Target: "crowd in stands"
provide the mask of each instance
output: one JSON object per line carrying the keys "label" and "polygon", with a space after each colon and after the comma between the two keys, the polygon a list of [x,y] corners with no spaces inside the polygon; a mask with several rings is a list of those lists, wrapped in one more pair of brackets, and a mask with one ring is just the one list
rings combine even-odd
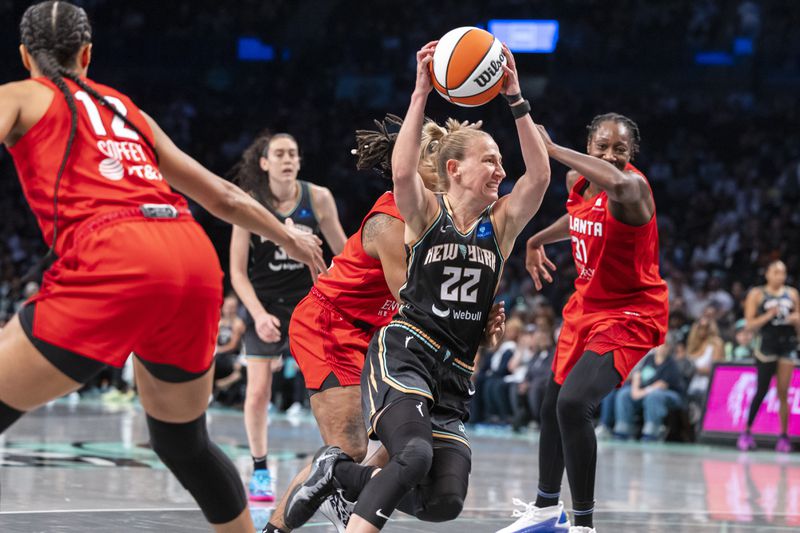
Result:
{"label": "crowd in stands", "polygon": [[[582,151],[586,140],[585,125],[597,114],[615,110],[636,120],[642,133],[641,153],[634,162],[651,181],[657,204],[661,245],[661,270],[670,287],[670,343],[653,353],[625,387],[603,405],[603,426],[624,434],[634,412],[650,420],[656,398],[668,406],[677,394],[688,404],[704,389],[712,361],[746,358],[748,341],[739,321],[747,288],[761,282],[765,264],[780,257],[787,265],[789,286],[800,284],[800,103],[796,97],[800,76],[800,11],[783,2],[744,0],[738,2],[673,0],[654,3],[625,0],[608,9],[605,3],[586,0],[547,1],[497,0],[475,3],[442,0],[434,7],[421,0],[389,0],[381,11],[353,1],[241,1],[236,10],[209,0],[180,0],[158,4],[88,0],[81,2],[98,23],[94,39],[103,43],[89,74],[125,92],[160,123],[179,146],[223,176],[261,128],[290,132],[298,139],[303,157],[301,176],[330,188],[336,197],[345,231],[353,232],[373,200],[391,184],[371,172],[357,172],[351,154],[354,129],[369,127],[386,112],[402,113],[413,78],[413,51],[455,26],[484,23],[490,18],[555,18],[561,22],[559,47],[553,56],[517,56],[524,89],[532,101],[534,120],[545,125],[555,141]],[[552,185],[542,209],[523,236],[506,270],[498,298],[505,301],[509,312],[506,342],[481,359],[474,419],[524,425],[535,419],[563,307],[576,274],[568,244],[554,245],[547,252],[558,267],[554,283],[536,293],[524,269],[524,238],[564,214],[566,169],[554,164]],[[36,276],[28,275],[46,249],[23,198],[8,153],[0,147],[0,324],[10,319],[21,303],[38,289]],[[428,110],[432,118],[482,119],[501,147],[509,176],[521,175],[522,165],[511,117],[502,101],[472,110],[457,108],[433,95]],[[275,47],[275,60],[266,63],[237,61],[236,38],[251,35]],[[25,76],[16,56],[17,36],[7,30],[0,35],[0,71],[3,82]],[[752,54],[742,52],[731,65],[709,66],[694,64],[694,53],[709,50],[732,50],[737,39],[751,40]],[[230,228],[193,205],[194,213],[208,231],[226,267]],[[18,20],[24,5],[0,0],[0,19]],[[643,429],[647,437],[663,438],[661,424]],[[654,379],[668,383],[668,388],[647,389]],[[387,6],[394,16],[381,16]]]}

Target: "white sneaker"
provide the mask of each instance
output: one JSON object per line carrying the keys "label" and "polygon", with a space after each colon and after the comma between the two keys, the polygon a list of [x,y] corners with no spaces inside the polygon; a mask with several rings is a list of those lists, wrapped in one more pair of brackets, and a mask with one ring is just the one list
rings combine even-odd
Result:
{"label": "white sneaker", "polygon": [[603,440],[610,440],[613,436],[613,432],[606,426],[600,423],[595,429],[595,436],[598,441]]}
{"label": "white sneaker", "polygon": [[303,408],[302,404],[298,402],[295,402],[291,404],[291,406],[287,409],[286,414],[289,416],[295,416],[299,415],[303,413]]}
{"label": "white sneaker", "polygon": [[573,526],[569,529],[569,533],[597,533],[595,528],[591,528],[583,526]]}
{"label": "white sneaker", "polygon": [[345,499],[341,490],[338,490],[324,500],[319,510],[333,525],[336,529],[338,533],[345,533],[350,517],[354,509],[355,503]]}
{"label": "white sneaker", "polygon": [[536,507],[534,503],[526,503],[516,498],[511,501],[517,506],[522,506],[525,510],[514,510],[511,517],[518,518],[513,524],[496,532],[497,533],[567,533],[571,532],[570,523],[564,511],[564,506],[562,501],[558,505],[541,508]]}

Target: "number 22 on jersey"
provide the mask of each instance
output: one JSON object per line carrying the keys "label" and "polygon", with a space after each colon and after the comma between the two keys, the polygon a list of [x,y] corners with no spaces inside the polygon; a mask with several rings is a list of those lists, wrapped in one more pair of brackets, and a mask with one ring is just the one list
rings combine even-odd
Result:
{"label": "number 22 on jersey", "polygon": [[458,301],[468,303],[473,303],[477,302],[477,286],[480,280],[482,270],[474,268],[444,267],[443,274],[448,277],[442,284],[440,297],[442,301]]}

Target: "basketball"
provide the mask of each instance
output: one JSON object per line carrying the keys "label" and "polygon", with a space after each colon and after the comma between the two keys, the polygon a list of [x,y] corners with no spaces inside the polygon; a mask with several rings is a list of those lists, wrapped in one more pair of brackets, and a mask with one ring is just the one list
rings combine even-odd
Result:
{"label": "basketball", "polygon": [[464,107],[474,107],[482,105],[493,99],[500,91],[504,74],[502,66],[506,61],[501,42],[490,33],[479,28],[466,26],[451,30],[440,39],[436,47],[431,64],[431,73],[434,87],[441,96],[451,102]]}

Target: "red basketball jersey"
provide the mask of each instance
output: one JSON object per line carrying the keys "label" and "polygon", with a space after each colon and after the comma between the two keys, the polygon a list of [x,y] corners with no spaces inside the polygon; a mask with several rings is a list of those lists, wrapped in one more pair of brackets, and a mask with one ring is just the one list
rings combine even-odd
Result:
{"label": "red basketball jersey", "polygon": [[333,264],[328,273],[320,276],[314,286],[333,303],[343,315],[352,321],[356,320],[368,324],[374,328],[378,328],[388,324],[397,310],[398,305],[387,285],[380,260],[367,255],[362,245],[362,234],[364,223],[376,213],[382,213],[398,219],[403,220],[396,206],[393,193],[387,191],[378,199],[364,219],[358,231],[348,239],[341,254],[334,257]]}
{"label": "red basketball jersey", "polygon": [[[575,283],[575,289],[585,311],[616,311],[635,317],[640,316],[654,319],[665,328],[668,310],[668,291],[666,283],[659,275],[659,249],[657,223],[655,213],[649,222],[641,226],[630,226],[615,219],[609,210],[607,193],[602,191],[591,199],[585,200],[580,193],[588,183],[585,177],[581,176],[570,193],[567,203],[572,250],[578,274]],[[626,170],[644,175],[631,165],[627,165]]]}
{"label": "red basketball jersey", "polygon": [[[77,108],[77,130],[58,192],[58,240],[55,251],[59,255],[70,246],[74,229],[85,219],[99,213],[133,207],[147,203],[170,204],[180,208],[186,208],[186,199],[172,191],[160,173],[153,153],[140,135],[70,80],[65,80],[75,100]],[[50,246],[53,235],[55,182],[70,132],[71,115],[64,94],[47,78],[33,79],[52,89],[55,95],[45,115],[10,149],[25,196],[41,228],[45,242]],[[85,83],[102,95],[134,124],[153,143],[152,131],[137,107],[129,98],[113,89],[84,78]]]}

